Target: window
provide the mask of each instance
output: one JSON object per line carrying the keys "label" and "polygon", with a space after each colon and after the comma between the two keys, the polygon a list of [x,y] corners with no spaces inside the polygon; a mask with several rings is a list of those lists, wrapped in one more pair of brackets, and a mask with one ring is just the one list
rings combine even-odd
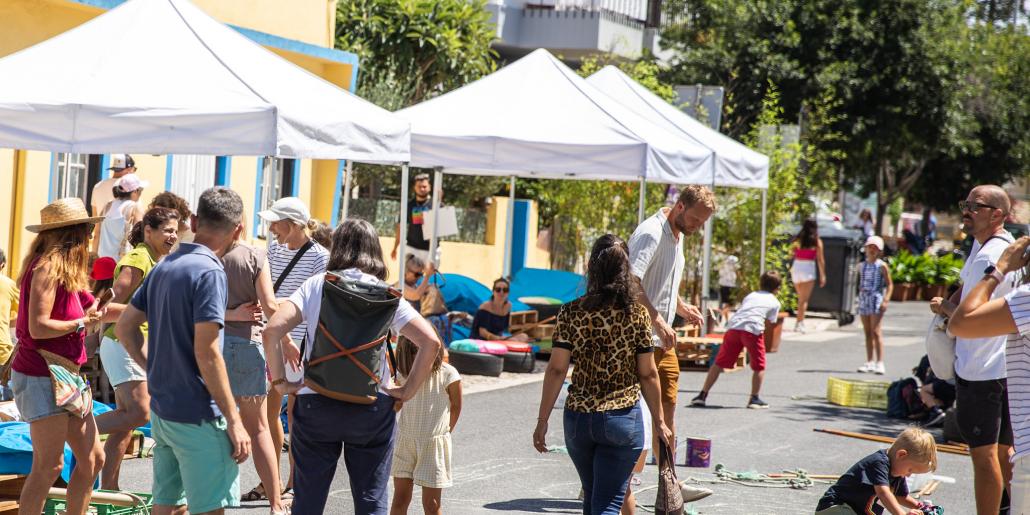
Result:
{"label": "window", "polygon": [[[271,158],[265,157],[259,163],[259,181],[257,195],[256,211],[268,209],[277,200],[283,197],[297,195],[297,161],[293,159]],[[255,215],[255,236],[262,238],[266,237],[268,224]]]}
{"label": "window", "polygon": [[168,190],[182,197],[188,201],[192,209],[196,208],[201,192],[215,185],[216,167],[216,157],[203,155],[175,155],[170,157],[169,176],[166,180]]}
{"label": "window", "polygon": [[51,201],[62,198],[75,197],[82,199],[85,204],[89,206],[93,187],[100,179],[101,155],[65,153],[55,153],[52,159],[51,184]]}

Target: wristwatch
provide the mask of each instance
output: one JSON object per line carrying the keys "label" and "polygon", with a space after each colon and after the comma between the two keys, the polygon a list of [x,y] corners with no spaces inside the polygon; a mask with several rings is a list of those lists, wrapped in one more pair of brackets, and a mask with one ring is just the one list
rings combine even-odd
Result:
{"label": "wristwatch", "polygon": [[984,278],[992,277],[1000,284],[1004,282],[1005,275],[998,270],[996,266],[990,264],[984,271]]}
{"label": "wristwatch", "polygon": [[85,322],[83,319],[79,319],[75,328],[75,332],[78,333],[84,332],[86,328]]}

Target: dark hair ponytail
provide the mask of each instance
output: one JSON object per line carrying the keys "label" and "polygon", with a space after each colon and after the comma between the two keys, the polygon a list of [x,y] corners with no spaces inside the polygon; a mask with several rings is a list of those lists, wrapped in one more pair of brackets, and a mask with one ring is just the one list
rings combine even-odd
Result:
{"label": "dark hair ponytail", "polygon": [[583,307],[588,310],[596,310],[611,307],[628,312],[636,302],[638,288],[631,275],[629,261],[628,247],[625,241],[612,234],[606,234],[598,239],[593,246],[588,265],[586,294],[583,298]]}
{"label": "dark hair ponytail", "polygon": [[163,207],[153,207],[145,213],[141,222],[137,222],[133,227],[127,240],[132,248],[144,242],[145,227],[150,227],[156,230],[169,221],[174,220],[179,221],[179,213],[175,210]]}

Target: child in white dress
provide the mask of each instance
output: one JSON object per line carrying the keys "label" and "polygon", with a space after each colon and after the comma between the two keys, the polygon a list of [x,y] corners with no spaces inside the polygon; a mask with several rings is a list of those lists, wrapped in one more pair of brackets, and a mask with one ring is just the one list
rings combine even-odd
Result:
{"label": "child in white dress", "polygon": [[[432,372],[416,395],[401,407],[392,465],[391,474],[394,479],[394,497],[391,507],[391,514],[406,514],[413,495],[414,484],[422,487],[422,502],[424,514],[442,514],[441,503],[442,489],[452,486],[451,461],[451,435],[460,414],[462,397],[460,375],[454,367],[442,361],[442,349],[436,358]],[[414,361],[418,348],[402,337],[397,341],[397,372],[402,376],[406,376]]]}

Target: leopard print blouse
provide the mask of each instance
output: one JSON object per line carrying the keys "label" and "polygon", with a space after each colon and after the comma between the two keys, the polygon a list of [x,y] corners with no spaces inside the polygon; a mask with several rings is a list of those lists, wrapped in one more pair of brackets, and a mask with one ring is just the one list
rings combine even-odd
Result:
{"label": "leopard print blouse", "polygon": [[653,352],[651,325],[651,320],[646,308],[638,304],[628,312],[612,308],[589,312],[581,306],[581,300],[576,300],[560,307],[553,339],[553,347],[569,350],[575,365],[565,407],[573,411],[589,413],[606,411],[631,407],[638,401],[640,390],[637,366],[637,354]]}

